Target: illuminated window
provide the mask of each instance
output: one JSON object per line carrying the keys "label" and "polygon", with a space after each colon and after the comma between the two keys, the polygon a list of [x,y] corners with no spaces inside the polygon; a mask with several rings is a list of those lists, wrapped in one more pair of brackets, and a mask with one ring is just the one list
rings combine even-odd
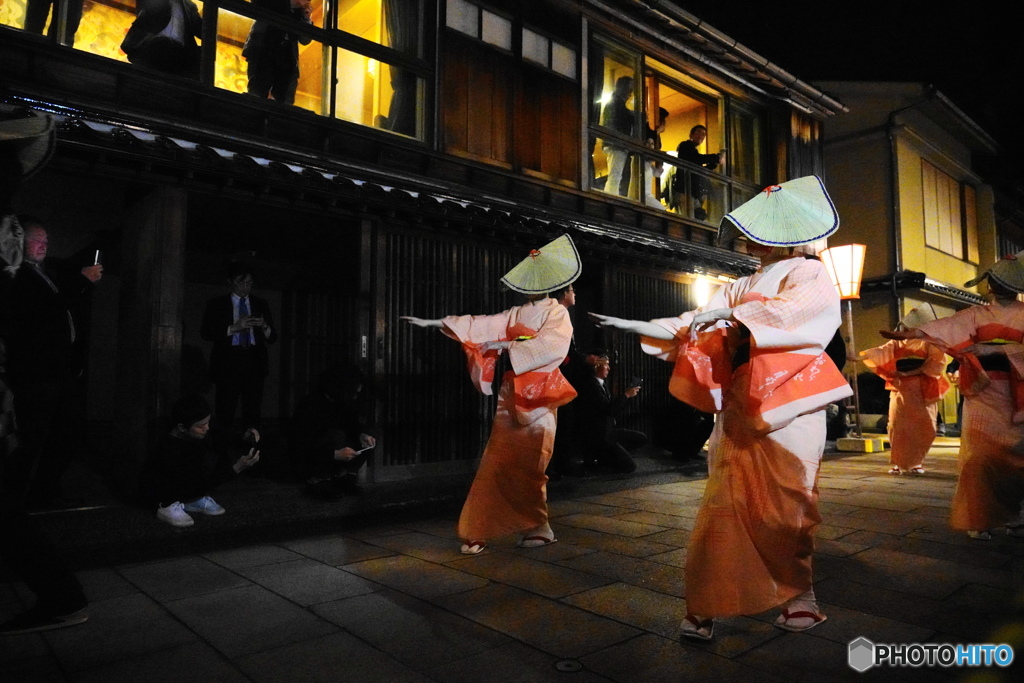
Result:
{"label": "illuminated window", "polygon": [[979,259],[976,205],[974,188],[962,184],[922,158],[922,192],[925,241],[926,245],[958,258],[977,263]]}

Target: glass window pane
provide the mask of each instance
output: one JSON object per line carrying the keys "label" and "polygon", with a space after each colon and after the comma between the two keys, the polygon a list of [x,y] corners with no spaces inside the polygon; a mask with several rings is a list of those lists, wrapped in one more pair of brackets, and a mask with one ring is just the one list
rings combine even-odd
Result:
{"label": "glass window pane", "polygon": [[762,124],[760,117],[740,109],[736,109],[732,112],[730,136],[732,148],[729,152],[730,167],[732,176],[756,184],[761,184],[763,163],[762,158],[763,145]]}
{"label": "glass window pane", "polygon": [[[215,85],[220,88],[300,107],[321,114],[325,113],[323,75],[324,45],[301,35],[288,33],[272,22],[257,21],[222,9],[218,15],[218,36],[215,66]],[[293,70],[281,67],[295,58]]]}
{"label": "glass window pane", "polygon": [[367,126],[373,126],[412,137],[423,138],[425,128],[423,98],[424,84],[422,79],[403,69],[346,50],[338,49],[335,75],[337,86],[335,101],[335,114],[337,118]]}
{"label": "glass window pane", "polygon": [[668,180],[668,166],[658,159],[646,158],[642,160],[643,176],[643,183],[639,189],[640,195],[640,201],[650,208],[666,210],[669,197],[665,184]]}
{"label": "glass window pane", "polygon": [[512,25],[511,20],[483,9],[483,17],[481,37],[483,41],[496,46],[507,50],[511,50],[512,33]]}
{"label": "glass window pane", "polygon": [[447,0],[446,22],[447,26],[455,30],[471,36],[477,38],[479,37],[479,8],[475,5],[465,0]]}
{"label": "glass window pane", "polygon": [[728,212],[729,189],[726,184],[709,176],[706,171],[702,171],[685,164],[666,168],[662,177],[662,200],[669,209],[686,217],[714,225],[718,225],[723,215]]}
{"label": "glass window pane", "polygon": [[576,50],[556,42],[552,45],[552,62],[551,67],[555,72],[567,77],[575,79],[577,75],[576,71],[577,67]]}
{"label": "glass window pane", "polygon": [[522,39],[522,52],[523,58],[546,67],[548,66],[549,52],[549,45],[550,41],[545,37],[524,27]]}
{"label": "glass window pane", "polygon": [[[422,57],[422,33],[423,29],[422,12],[422,0],[383,0],[383,13],[384,27],[382,44],[409,55],[418,57]],[[371,0],[378,3],[382,0]]]}

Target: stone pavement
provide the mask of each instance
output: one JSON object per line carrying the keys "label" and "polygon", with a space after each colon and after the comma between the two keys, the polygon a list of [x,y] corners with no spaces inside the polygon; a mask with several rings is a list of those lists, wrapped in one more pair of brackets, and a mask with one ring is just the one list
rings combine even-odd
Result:
{"label": "stone pavement", "polygon": [[[480,556],[460,556],[451,513],[398,520],[313,536],[80,571],[91,604],[91,620],[79,627],[0,640],[0,681],[488,681],[724,681],[967,680],[963,669],[873,669],[860,675],[847,666],[847,644],[861,635],[877,643],[1013,643],[1018,657],[1024,656],[1024,540],[1002,537],[985,543],[948,530],[946,520],[955,480],[956,439],[938,439],[922,476],[887,476],[887,454],[827,456],[820,479],[823,518],[816,557],[816,592],[829,620],[806,634],[787,633],[771,626],[775,613],[718,620],[715,639],[707,644],[679,641],[678,626],[685,609],[685,549],[705,480],[693,477],[583,497],[552,494],[551,515],[560,542],[540,549],[516,549],[512,537],[495,542]],[[0,584],[0,619],[19,611],[27,597],[24,587]],[[995,680],[1009,680],[1014,671],[981,669]]]}

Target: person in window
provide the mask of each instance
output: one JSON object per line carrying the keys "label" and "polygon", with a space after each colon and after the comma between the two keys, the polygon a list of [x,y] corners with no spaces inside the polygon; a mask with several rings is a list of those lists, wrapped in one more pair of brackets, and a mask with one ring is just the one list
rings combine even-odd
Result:
{"label": "person in window", "polygon": [[200,59],[200,48],[195,39],[201,35],[202,21],[198,8],[192,0],[138,0],[136,17],[121,44],[121,49],[127,55],[129,62],[168,73],[198,79]]}
{"label": "person in window", "polygon": [[[623,76],[617,79],[609,102],[605,105],[602,115],[602,125],[626,136],[633,136],[634,112],[625,105],[633,94],[634,80],[631,76]],[[617,145],[615,141],[605,140],[603,146],[606,157],[608,172],[604,190],[609,193],[621,196],[628,196],[629,175],[627,171],[629,156],[628,150]]]}
{"label": "person in window", "polygon": [[[42,35],[52,6],[54,11],[47,34],[52,39],[56,34],[59,22],[57,20],[62,0],[27,0],[24,27],[26,31]],[[74,38],[81,21],[83,9],[83,0],[64,0],[68,3],[67,17],[66,44],[74,45]]]}
{"label": "person in window", "polygon": [[[692,128],[688,139],[681,142],[677,148],[677,155],[679,159],[702,167],[709,170],[713,170],[724,163],[725,149],[716,154],[702,154],[697,150],[705,141],[707,137],[707,128],[702,125],[697,125]],[[699,220],[704,220],[708,217],[704,205],[710,193],[710,181],[705,177],[696,173],[691,175],[690,194],[694,201],[694,217]],[[676,180],[680,179],[682,175],[676,174]]]}
{"label": "person in window", "polygon": [[[311,37],[292,33],[278,25],[262,20],[255,20],[242,51],[243,56],[248,60],[248,93],[261,98],[270,98],[287,105],[293,104],[299,76],[298,55],[298,45],[311,43]],[[310,0],[253,0],[254,5],[285,16],[308,25],[312,25]]]}
{"label": "person in window", "polygon": [[[660,188],[654,188],[655,177],[660,181],[664,173],[664,162],[652,160],[644,164],[644,185],[642,192],[644,203],[652,208],[665,209],[660,200]],[[662,148],[661,134],[666,129],[669,112],[664,108],[659,108],[658,121],[656,128],[646,127],[645,144],[650,148],[660,152]]]}
{"label": "person in window", "polygon": [[[849,385],[825,351],[841,321],[839,297],[823,265],[796,252],[795,247],[828,236],[838,229],[838,217],[820,179],[808,176],[769,188],[724,218],[719,229],[718,243],[733,241],[742,231],[750,240],[749,251],[761,261],[756,273],[720,287],[707,304],[679,316],[646,322],[590,314],[601,325],[641,335],[642,350],[676,364],[669,386],[672,395],[704,411],[718,413],[709,450],[708,483],[688,546],[686,570],[687,612],[681,628],[684,637],[708,640],[713,636],[714,618],[756,613],[781,606],[775,625],[789,631],[804,631],[826,620],[816,604],[811,574],[815,531],[819,523],[817,478],[825,444],[827,405],[852,393]],[[786,194],[806,202],[818,220],[808,221]]]}

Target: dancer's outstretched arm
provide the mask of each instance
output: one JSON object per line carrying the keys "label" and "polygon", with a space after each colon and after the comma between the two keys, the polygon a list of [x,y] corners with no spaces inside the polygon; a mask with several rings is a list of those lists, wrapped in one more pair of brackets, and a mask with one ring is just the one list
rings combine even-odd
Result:
{"label": "dancer's outstretched arm", "polygon": [[667,329],[653,323],[645,321],[628,320],[599,314],[590,312],[589,316],[595,323],[603,327],[608,327],[656,339],[667,340],[671,340],[675,338],[673,334]]}
{"label": "dancer's outstretched arm", "polygon": [[431,320],[418,318],[413,316],[401,316],[400,319],[409,323],[415,326],[429,328],[439,328],[443,327],[442,319]]}

